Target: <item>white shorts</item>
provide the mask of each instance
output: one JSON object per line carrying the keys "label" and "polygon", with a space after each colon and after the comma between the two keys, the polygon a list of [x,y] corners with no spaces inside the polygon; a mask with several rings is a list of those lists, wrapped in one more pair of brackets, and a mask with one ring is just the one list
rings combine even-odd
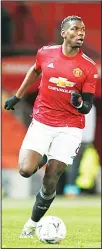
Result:
{"label": "white shorts", "polygon": [[33,150],[39,153],[43,156],[45,154],[47,155],[48,159],[48,160],[53,159],[59,160],[59,161],[63,162],[68,165],[68,164],[72,164],[73,160],[77,153],[81,143],[82,137],[82,129],[74,127],[54,127],[43,124],[33,119],[29,127],[22,144],[20,149],[24,149]]}

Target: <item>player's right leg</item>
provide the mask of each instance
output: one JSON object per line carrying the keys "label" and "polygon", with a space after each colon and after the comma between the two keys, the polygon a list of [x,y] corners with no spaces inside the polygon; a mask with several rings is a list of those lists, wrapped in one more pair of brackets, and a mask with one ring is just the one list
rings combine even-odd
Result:
{"label": "player's right leg", "polygon": [[39,169],[45,165],[47,161],[47,156],[44,154],[43,158],[42,155],[35,151],[29,150],[25,149],[27,150],[22,150],[24,149],[20,150],[19,157],[19,163],[20,169],[19,167],[19,172],[22,176],[27,178],[31,176],[31,175],[36,173],[37,169]]}
{"label": "player's right leg", "polygon": [[36,170],[38,167],[42,159],[42,155],[35,151],[25,149],[21,149],[19,155],[19,172],[21,175],[22,176],[26,178],[30,177]]}
{"label": "player's right leg", "polygon": [[[43,155],[47,152],[49,147],[52,140],[52,138],[49,134],[48,130],[46,130],[46,126],[35,121],[34,121],[33,125],[32,122],[23,141],[20,151],[19,156],[19,172],[22,176],[27,178],[31,176],[42,163]],[[29,219],[25,224],[21,233],[20,238],[29,238],[33,237],[34,232],[36,227],[36,222],[35,222],[31,219]]]}
{"label": "player's right leg", "polygon": [[49,134],[48,130],[46,130],[46,126],[40,123],[33,119],[29,127],[22,144],[21,147],[19,154],[19,167],[20,165],[19,173],[24,177],[29,177],[36,172],[38,168],[40,168],[46,163],[47,159],[46,154],[50,145],[52,139],[50,135]]}

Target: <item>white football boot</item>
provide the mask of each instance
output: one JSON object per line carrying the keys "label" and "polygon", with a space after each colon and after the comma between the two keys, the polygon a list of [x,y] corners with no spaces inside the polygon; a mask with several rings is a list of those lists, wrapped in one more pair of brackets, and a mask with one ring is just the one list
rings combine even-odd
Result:
{"label": "white football boot", "polygon": [[25,224],[20,235],[20,238],[33,238],[34,234],[34,233],[36,229],[37,222],[35,222],[31,219],[29,219]]}

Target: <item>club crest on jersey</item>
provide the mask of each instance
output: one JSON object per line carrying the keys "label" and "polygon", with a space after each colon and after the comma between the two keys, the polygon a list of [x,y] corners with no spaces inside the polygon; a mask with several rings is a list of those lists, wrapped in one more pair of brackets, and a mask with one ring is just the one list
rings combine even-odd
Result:
{"label": "club crest on jersey", "polygon": [[82,74],[82,70],[79,68],[75,68],[74,70],[73,68],[73,73],[75,77],[80,77]]}
{"label": "club crest on jersey", "polygon": [[77,83],[75,83],[70,81],[69,82],[67,78],[60,77],[56,78],[58,77],[51,77],[49,80],[49,82],[54,83],[58,86],[63,87],[67,87],[65,86],[72,87]]}

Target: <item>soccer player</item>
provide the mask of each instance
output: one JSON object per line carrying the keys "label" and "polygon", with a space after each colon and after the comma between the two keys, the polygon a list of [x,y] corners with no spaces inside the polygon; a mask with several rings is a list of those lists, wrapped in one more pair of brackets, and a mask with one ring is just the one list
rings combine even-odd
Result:
{"label": "soccer player", "polygon": [[47,165],[41,188],[36,196],[36,200],[32,210],[31,216],[24,226],[20,236],[22,238],[33,237],[37,222],[41,219],[48,209],[56,196],[56,185],[61,175],[67,166],[73,162],[73,159],[76,155],[82,139],[82,131],[85,125],[85,116],[91,109],[95,93],[97,77],[97,71],[95,62],[82,52],[81,48],[85,37],[85,26],[81,18],[77,16],[68,16],[61,22],[61,35],[63,39],[63,45],[45,46],[38,50],[35,63],[29,70],[23,82],[15,95],[7,100],[5,103],[5,110],[13,110],[16,103],[17,104],[27,91],[27,90],[41,74],[41,80],[38,95],[34,104],[33,113],[33,118],[22,144],[19,155],[19,173],[24,177],[30,177],[36,170],[41,162],[43,155],[46,154],[48,159]]}

